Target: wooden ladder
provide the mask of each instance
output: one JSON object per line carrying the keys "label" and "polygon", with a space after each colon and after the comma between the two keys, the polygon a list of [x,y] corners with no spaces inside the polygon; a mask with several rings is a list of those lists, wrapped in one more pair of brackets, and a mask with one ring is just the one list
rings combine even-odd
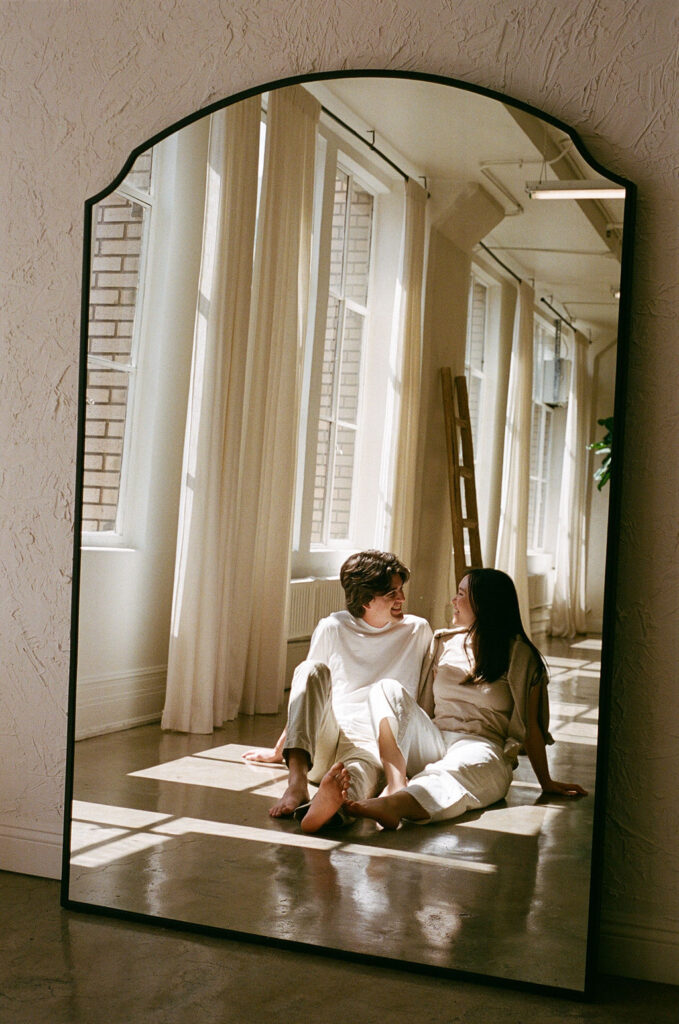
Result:
{"label": "wooden ladder", "polygon": [[457,585],[471,568],[482,568],[482,561],[475,480],[472,433],[469,411],[467,385],[465,376],[452,377],[451,369],[443,366],[441,373],[448,465],[448,471],[456,583]]}

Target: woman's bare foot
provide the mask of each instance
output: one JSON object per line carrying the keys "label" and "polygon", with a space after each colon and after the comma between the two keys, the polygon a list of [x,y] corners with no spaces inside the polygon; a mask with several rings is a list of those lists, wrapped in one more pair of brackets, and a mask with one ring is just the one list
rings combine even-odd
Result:
{"label": "woman's bare foot", "polygon": [[380,796],[380,797],[358,801],[345,801],[344,807],[351,816],[367,818],[375,821],[386,829],[393,830],[397,829],[400,823],[401,817],[396,810],[390,808],[391,796]]}
{"label": "woman's bare foot", "polygon": [[381,797],[392,796],[404,789],[407,785],[407,779],[391,782],[387,781],[387,783],[379,795]]}
{"label": "woman's bare foot", "polygon": [[421,805],[409,794],[403,789],[396,793],[359,801],[345,801],[345,809],[353,816],[367,818],[375,821],[385,829],[392,830],[397,829],[402,818],[406,817],[412,820],[422,820],[428,817]]}
{"label": "woman's bare foot", "polygon": [[300,804],[306,803],[309,799],[309,793],[308,786],[304,783],[290,783],[282,797],[269,809],[269,815],[275,818],[292,816],[294,812]]}
{"label": "woman's bare foot", "polygon": [[315,832],[328,822],[341,807],[345,805],[345,798],[350,782],[350,777],[349,773],[342,763],[338,762],[330,768],[321,781],[319,787],[310,804],[309,809],[301,821],[302,832],[311,833]]}

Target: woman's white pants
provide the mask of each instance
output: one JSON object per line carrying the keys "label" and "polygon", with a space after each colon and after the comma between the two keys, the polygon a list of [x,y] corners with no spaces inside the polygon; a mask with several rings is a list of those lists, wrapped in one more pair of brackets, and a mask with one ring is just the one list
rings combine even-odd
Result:
{"label": "woman's white pants", "polygon": [[368,697],[375,735],[379,735],[380,724],[385,718],[391,728],[398,747],[404,758],[409,781],[407,789],[427,813],[430,821],[440,821],[456,817],[469,810],[482,808],[506,797],[512,778],[512,764],[504,755],[502,745],[472,734],[441,731],[396,680],[386,679],[371,686]]}

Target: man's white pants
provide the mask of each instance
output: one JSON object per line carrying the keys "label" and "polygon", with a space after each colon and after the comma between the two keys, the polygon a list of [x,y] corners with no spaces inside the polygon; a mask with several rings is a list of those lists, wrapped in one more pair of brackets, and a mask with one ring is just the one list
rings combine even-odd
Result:
{"label": "man's white pants", "polygon": [[469,810],[482,808],[506,797],[512,778],[512,764],[504,755],[502,745],[472,734],[440,730],[400,684],[388,678],[373,685],[369,692],[369,704],[375,734],[379,735],[380,722],[386,719],[390,726],[398,747],[403,755],[409,780],[407,792],[415,798],[429,816],[428,821],[440,821],[456,817]]}
{"label": "man's white pants", "polygon": [[[365,742],[349,735],[339,725],[332,706],[332,685],[330,669],[322,662],[304,661],[294,671],[289,702],[284,755],[291,749],[301,749],[308,754],[310,765],[309,780],[317,784],[335,762],[342,761],[349,772],[351,779],[348,793],[349,799],[358,800],[376,795],[384,787],[384,777],[375,740],[366,738]],[[366,687],[365,699],[367,703],[369,691]],[[367,711],[364,717],[368,723]]]}

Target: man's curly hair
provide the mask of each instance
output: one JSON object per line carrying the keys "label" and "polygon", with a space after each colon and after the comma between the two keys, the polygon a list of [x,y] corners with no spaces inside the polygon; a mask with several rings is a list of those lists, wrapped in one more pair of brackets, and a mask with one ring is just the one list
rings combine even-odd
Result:
{"label": "man's curly hair", "polygon": [[340,570],[340,580],[345,593],[347,608],[355,618],[361,618],[366,607],[374,597],[384,595],[393,589],[392,580],[394,575],[398,575],[404,585],[410,577],[410,570],[392,553],[370,549],[352,555],[345,561]]}

